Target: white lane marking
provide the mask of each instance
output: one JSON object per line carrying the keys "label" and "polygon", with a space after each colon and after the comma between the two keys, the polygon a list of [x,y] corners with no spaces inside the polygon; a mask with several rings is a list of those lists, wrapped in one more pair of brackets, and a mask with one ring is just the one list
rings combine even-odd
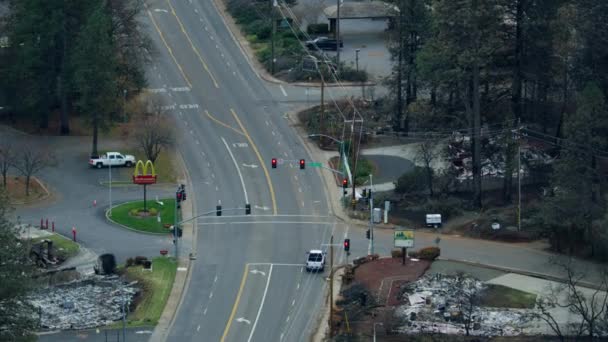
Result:
{"label": "white lane marking", "polygon": [[205,156],[205,154],[202,150],[201,152],[201,155],[204,156]]}
{"label": "white lane marking", "polygon": [[276,135],[274,131],[271,131],[272,135],[275,136]]}
{"label": "white lane marking", "polygon": [[240,317],[235,320],[240,323],[243,322],[249,325],[251,324],[251,321],[244,318],[244,317]]}
{"label": "white lane marking", "polygon": [[255,164],[247,164],[243,163],[242,166],[245,167],[252,168],[256,168],[259,166]]}
{"label": "white lane marking", "polygon": [[286,98],[288,96],[285,90],[282,85],[279,85],[279,86],[281,90],[281,91]]}
{"label": "white lane marking", "polygon": [[269,125],[269,123],[266,119],[265,123],[268,127]]}
{"label": "white lane marking", "polygon": [[214,40],[214,37],[212,36],[210,36],[211,40]]}
{"label": "white lane marking", "polygon": [[218,279],[218,278],[216,275],[214,278],[214,283],[216,283]]}
{"label": "white lane marking", "polygon": [[207,309],[206,307],[203,313],[203,315],[206,315],[207,311]]}
{"label": "white lane marking", "polygon": [[210,167],[210,162],[207,162],[207,167]]}
{"label": "white lane marking", "polygon": [[[267,225],[267,227],[271,227],[272,225],[277,224],[313,225],[324,226],[330,225],[332,224],[327,222],[305,221],[232,221],[230,222],[200,222],[199,225],[211,226],[214,225],[223,225],[227,224],[236,225],[241,225],[241,224],[245,225],[262,224]],[[222,218],[231,217],[229,216],[222,216]],[[215,215],[213,218],[217,218]],[[316,228],[321,228],[320,226]],[[246,216],[249,217],[249,215]]]}
{"label": "white lane marking", "polygon": [[237,76],[236,75],[236,72],[234,71],[233,70],[233,75]]}
{"label": "white lane marking", "polygon": [[215,188],[216,191],[219,191],[219,187],[217,185]]}
{"label": "white lane marking", "polygon": [[212,178],[215,178],[215,174],[213,173],[211,174]]}
{"label": "white lane marking", "polygon": [[250,273],[255,274],[261,274],[263,276],[267,275],[266,274],[265,272],[257,270],[258,269],[254,269],[250,271]]}
{"label": "white lane marking", "polygon": [[185,267],[179,267],[178,266],[177,271],[187,271],[187,268]]}
{"label": "white lane marking", "polygon": [[294,300],[296,299],[293,300],[291,305],[294,306],[296,301]]}
{"label": "white lane marking", "polygon": [[200,330],[200,325],[198,325],[196,330],[197,330],[198,333]]}
{"label": "white lane marking", "polygon": [[272,208],[265,206],[260,206],[254,205],[254,208],[257,209],[261,210],[266,211],[270,210]]}
{"label": "white lane marking", "polygon": [[227,62],[227,66],[230,67],[231,66],[230,62]]}
{"label": "white lane marking", "polygon": [[302,193],[302,189],[300,186],[298,189],[298,192]]}
{"label": "white lane marking", "polygon": [[297,175],[294,175],[294,178],[297,182],[298,180],[298,179]]}
{"label": "white lane marking", "polygon": [[219,45],[217,44],[215,45],[216,49],[219,49]]}
{"label": "white lane marking", "polygon": [[298,290],[300,287],[300,283],[298,283],[296,289]]}
{"label": "white lane marking", "polygon": [[210,300],[213,296],[213,292],[210,292],[209,296]]}
{"label": "white lane marking", "polygon": [[154,9],[155,12],[161,12],[168,13],[168,10],[164,9]]}
{"label": "white lane marking", "polygon": [[304,207],[305,207],[305,205],[304,201],[301,201],[301,206]]}
{"label": "white lane marking", "polygon": [[290,318],[289,314],[286,319],[286,322],[289,322]]}
{"label": "white lane marking", "polygon": [[229,153],[232,160],[237,170],[240,179],[244,194],[245,199],[245,203],[249,203],[247,192],[245,185],[244,180],[242,176],[241,171],[237,162],[228,144],[225,139],[221,137],[222,140]]}
{"label": "white lane marking", "polygon": [[301,273],[303,273],[304,268],[302,267],[300,270]]}
{"label": "white lane marking", "polygon": [[281,143],[280,139],[278,142],[277,140],[277,144],[280,145]]}
{"label": "white lane marking", "polygon": [[198,21],[203,22],[203,19],[201,18],[198,19],[200,20]]}
{"label": "white lane marking", "polygon": [[280,338],[280,340],[283,340],[284,334],[285,333],[281,333]]}
{"label": "white lane marking", "polygon": [[197,140],[195,141],[197,145],[201,145],[200,144],[199,140]]}
{"label": "white lane marking", "polygon": [[195,13],[199,14],[198,13],[198,9],[194,9]]}
{"label": "white lane marking", "polygon": [[206,26],[204,27],[205,31],[208,31],[208,27]]}
{"label": "white lane marking", "polygon": [[252,328],[248,339],[248,342],[250,342],[252,338],[260,316],[261,312],[263,308],[268,289],[272,273],[273,267],[271,263],[270,267],[267,280],[262,299],[261,303],[259,308]]}
{"label": "white lane marking", "polygon": [[287,152],[283,152],[284,156],[287,157],[288,157],[288,156]]}
{"label": "white lane marking", "polygon": [[298,264],[280,263],[247,263],[250,265],[265,265],[282,266],[294,266],[301,267],[304,265],[302,264]]}

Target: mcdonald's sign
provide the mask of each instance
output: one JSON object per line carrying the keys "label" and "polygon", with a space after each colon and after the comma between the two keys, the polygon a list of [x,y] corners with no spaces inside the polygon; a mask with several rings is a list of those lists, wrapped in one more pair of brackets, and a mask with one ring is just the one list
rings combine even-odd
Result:
{"label": "mcdonald's sign", "polygon": [[142,185],[151,184],[156,184],[157,177],[153,163],[149,159],[145,163],[140,159],[136,164],[134,171],[133,178],[133,183]]}

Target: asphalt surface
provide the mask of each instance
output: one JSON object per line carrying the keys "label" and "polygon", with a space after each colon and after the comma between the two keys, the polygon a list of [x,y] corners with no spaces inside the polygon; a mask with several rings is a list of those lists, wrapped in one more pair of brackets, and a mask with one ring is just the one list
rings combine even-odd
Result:
{"label": "asphalt surface", "polygon": [[[156,65],[149,77],[150,88],[157,90],[188,87],[189,91],[168,91],[163,93],[177,120],[177,127],[184,137],[179,145],[197,196],[197,214],[213,210],[220,201],[223,208],[243,208],[247,202],[252,206],[252,216],[244,217],[244,209],[226,212],[220,217],[206,217],[198,220],[197,259],[192,265],[190,282],[168,337],[169,341],[197,341],[202,340],[253,341],[305,340],[312,334],[322,302],[325,280],[321,275],[302,272],[306,251],[326,243],[335,225],[329,216],[322,183],[315,168],[299,169],[297,160],[308,157],[284,117],[287,107],[274,100],[277,89],[284,98],[285,87],[268,89],[252,70],[235,43],[212,2],[178,2],[154,1],[149,4],[148,20],[159,54]],[[270,168],[271,157],[281,159],[277,169]]]}
{"label": "asphalt surface", "polygon": [[399,157],[386,155],[365,155],[365,158],[372,162],[377,169],[377,173],[374,175],[373,182],[378,184],[379,183],[392,182],[397,180],[402,175],[413,169],[414,163],[407,159]]}

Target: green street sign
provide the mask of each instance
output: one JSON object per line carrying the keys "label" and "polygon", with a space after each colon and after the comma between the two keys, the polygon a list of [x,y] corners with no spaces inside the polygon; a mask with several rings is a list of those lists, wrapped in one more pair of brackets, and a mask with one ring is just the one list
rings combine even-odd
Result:
{"label": "green street sign", "polygon": [[316,163],[309,163],[308,165],[311,167],[322,167],[322,163],[318,162],[314,162]]}

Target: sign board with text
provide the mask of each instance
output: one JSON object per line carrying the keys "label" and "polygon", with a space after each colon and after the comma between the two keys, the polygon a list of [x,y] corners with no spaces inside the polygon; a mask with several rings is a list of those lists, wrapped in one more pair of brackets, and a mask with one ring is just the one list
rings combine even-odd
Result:
{"label": "sign board with text", "polygon": [[414,231],[412,230],[395,230],[394,233],[394,247],[403,248],[401,247],[410,248],[414,247]]}

